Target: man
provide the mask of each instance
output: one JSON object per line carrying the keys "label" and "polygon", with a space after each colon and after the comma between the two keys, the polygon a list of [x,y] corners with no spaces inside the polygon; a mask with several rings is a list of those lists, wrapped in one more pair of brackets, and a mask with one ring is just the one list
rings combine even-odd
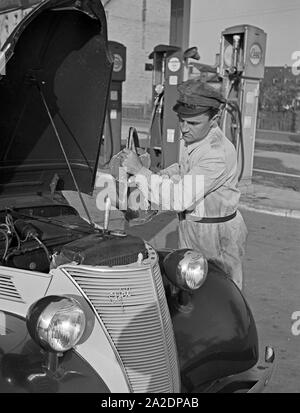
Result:
{"label": "man", "polygon": [[[207,84],[194,79],[182,83],[178,88],[179,98],[173,109],[178,115],[182,135],[185,145],[185,153],[179,164],[174,164],[155,175],[148,169],[143,167],[135,153],[124,149],[123,162],[122,166],[127,168],[127,172],[133,174],[137,185],[145,197],[151,196],[151,201],[164,210],[170,203],[170,196],[163,188],[167,182],[172,186],[172,196],[176,201],[169,208],[178,211],[179,221],[179,248],[190,248],[201,251],[208,259],[212,259],[242,289],[243,284],[242,267],[242,258],[244,254],[247,231],[243,218],[237,209],[240,195],[237,185],[237,158],[236,151],[233,145],[225,136],[218,126],[216,120],[221,106],[225,101],[221,94]],[[202,190],[198,190],[185,179],[186,176],[203,177],[203,185]]]}

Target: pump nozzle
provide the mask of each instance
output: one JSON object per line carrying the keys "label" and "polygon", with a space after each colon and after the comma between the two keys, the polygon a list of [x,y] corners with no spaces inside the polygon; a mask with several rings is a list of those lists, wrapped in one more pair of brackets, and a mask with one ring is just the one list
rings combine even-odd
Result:
{"label": "pump nozzle", "polygon": [[239,35],[234,35],[233,38],[233,60],[232,65],[236,73],[238,70],[238,57],[240,45],[240,40],[241,36]]}
{"label": "pump nozzle", "polygon": [[240,36],[241,35],[234,35],[233,38],[233,48],[237,49],[239,48]]}

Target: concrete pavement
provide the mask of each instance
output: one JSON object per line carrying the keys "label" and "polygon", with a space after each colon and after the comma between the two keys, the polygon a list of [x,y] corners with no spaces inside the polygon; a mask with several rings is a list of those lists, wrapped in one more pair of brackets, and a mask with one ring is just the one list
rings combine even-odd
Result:
{"label": "concrete pavement", "polygon": [[298,173],[298,174],[300,178],[300,154],[278,151],[270,151],[266,150],[256,149],[255,152],[255,157],[259,157],[273,159],[279,159],[284,169],[288,169],[286,170],[292,169],[294,173]]}
{"label": "concrete pavement", "polygon": [[283,188],[257,184],[253,184],[248,187],[246,191],[242,195],[240,201],[240,209],[285,217],[295,218],[300,219],[300,193],[292,190]]}
{"label": "concrete pavement", "polygon": [[[300,147],[300,135],[284,132],[268,131],[258,130],[256,136],[257,149],[255,151],[255,159],[273,160],[277,162],[269,162],[269,167],[264,165],[264,169],[271,169],[276,171],[276,165],[280,176],[280,171],[287,172],[293,172],[293,177],[288,178],[288,173],[285,180],[273,180],[273,185],[269,185],[269,181],[266,175],[262,174],[258,179],[257,175],[258,171],[254,170],[253,184],[243,192],[241,199],[241,208],[251,211],[256,211],[279,216],[295,218],[300,218],[300,192],[291,188],[299,188],[300,176],[300,157],[299,153]],[[264,150],[258,149],[264,143]],[[281,152],[276,150],[282,148]],[[259,173],[264,171],[260,169]]]}
{"label": "concrete pavement", "polygon": [[258,129],[256,132],[256,140],[258,140],[262,139],[267,140],[270,142],[275,141],[280,144],[285,143],[290,143],[288,144],[296,143],[300,144],[300,133],[286,132],[279,131],[273,130],[268,130]]}
{"label": "concrete pavement", "polygon": [[256,138],[256,142],[269,145],[276,145],[289,146],[293,148],[299,147],[300,145],[300,140],[299,138],[299,142],[290,141],[282,140],[284,141],[279,141],[279,139],[275,140],[276,139],[266,139],[259,136],[264,136],[262,135],[258,135]]}
{"label": "concrete pavement", "polygon": [[263,355],[265,345],[270,345],[274,347],[276,356],[276,366],[274,374],[265,391],[269,393],[300,393],[300,335],[294,335],[292,329],[293,322],[292,315],[300,309],[299,297],[300,293],[299,270],[300,266],[300,221],[293,219],[261,214],[255,212],[243,211],[243,216],[249,232],[247,242],[246,255],[244,259],[244,279],[245,283],[244,294],[251,309],[256,323],[259,340],[260,354]]}

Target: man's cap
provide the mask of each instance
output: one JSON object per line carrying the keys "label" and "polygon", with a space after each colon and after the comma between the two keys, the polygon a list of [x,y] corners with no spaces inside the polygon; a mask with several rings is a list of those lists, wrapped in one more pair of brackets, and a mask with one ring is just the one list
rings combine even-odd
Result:
{"label": "man's cap", "polygon": [[188,117],[196,116],[206,112],[211,108],[218,109],[221,104],[225,103],[225,100],[221,93],[213,87],[207,83],[202,81],[197,78],[186,81],[182,83],[178,86],[179,97],[174,107],[173,105],[173,110],[181,116]]}

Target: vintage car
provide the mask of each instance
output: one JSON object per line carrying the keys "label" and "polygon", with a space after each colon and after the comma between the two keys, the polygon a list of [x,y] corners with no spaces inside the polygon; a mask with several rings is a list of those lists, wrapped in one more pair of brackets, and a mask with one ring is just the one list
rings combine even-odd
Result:
{"label": "vintage car", "polygon": [[261,390],[267,383],[273,371],[274,351],[267,346],[263,360],[259,360],[257,331],[251,311],[242,293],[213,262],[207,262],[200,252],[188,250],[155,250],[150,244],[135,236],[95,225],[86,207],[87,217],[82,217],[69,205],[61,194],[62,190],[77,190],[79,195],[92,192],[96,175],[113,62],[107,47],[107,33],[105,12],[100,0],[46,0],[23,19],[1,48],[6,57],[6,74],[2,73],[0,84],[0,381],[0,393],[53,392],[144,393],[249,392]]}

